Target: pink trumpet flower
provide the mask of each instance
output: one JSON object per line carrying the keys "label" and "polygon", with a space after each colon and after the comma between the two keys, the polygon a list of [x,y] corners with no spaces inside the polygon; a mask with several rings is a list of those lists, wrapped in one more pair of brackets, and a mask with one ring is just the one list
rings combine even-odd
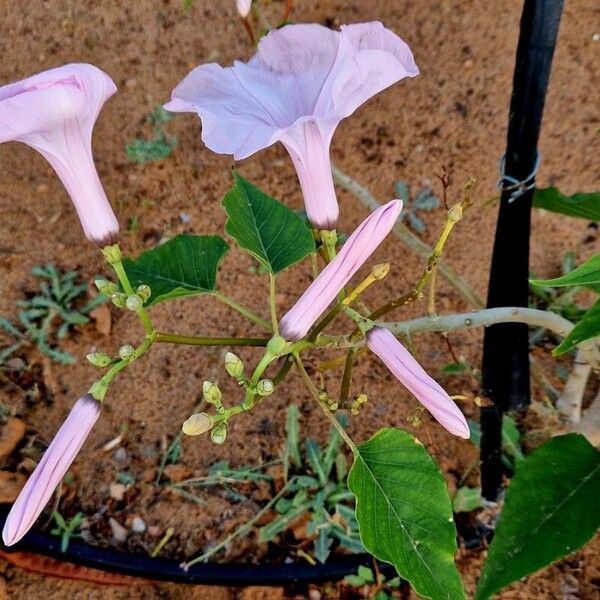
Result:
{"label": "pink trumpet flower", "polygon": [[56,487],[66,473],[85,441],[101,412],[101,404],[88,393],[75,403],[67,418],[62,425],[13,505],[5,523],[2,535],[3,540],[6,546],[15,544],[29,531],[51,497]]}
{"label": "pink trumpet flower", "polygon": [[427,409],[439,423],[451,433],[465,439],[470,438],[470,431],[466,419],[455,403],[434,379],[430,377],[410,353],[395,337],[390,331],[382,327],[376,326],[368,332],[366,337],[368,348],[381,359],[394,375]]}
{"label": "pink trumpet flower", "polygon": [[119,229],[119,225],[105,194],[93,161],[91,144],[93,128],[102,105],[116,90],[115,84],[103,71],[89,64],[71,64],[43,72],[20,81],[0,87],[0,142],[17,141],[25,143],[40,152],[52,166],[61,180],[72,200],[87,238],[101,246],[114,241]]}
{"label": "pink trumpet flower", "polygon": [[279,325],[281,335],[288,341],[295,341],[304,337],[315,322],[351,278],[371,255],[389,233],[401,212],[402,200],[394,200],[379,208],[363,221],[347,240],[336,257],[330,262],[310,285],[296,303],[282,318]]}
{"label": "pink trumpet flower", "polygon": [[202,139],[210,150],[243,159],[279,141],[283,143],[292,158],[301,186],[309,219],[317,229],[331,230],[336,226],[339,210],[332,179],[329,152],[330,143],[337,125],[371,97],[403,78],[416,76],[418,72],[411,50],[399,37],[378,22],[343,26],[338,33],[318,24],[289,25],[272,31],[260,40],[256,55],[247,63],[236,61],[232,67],[224,68],[214,63],[198,66],[175,88],[166,109],[173,112],[196,112],[202,120]]}

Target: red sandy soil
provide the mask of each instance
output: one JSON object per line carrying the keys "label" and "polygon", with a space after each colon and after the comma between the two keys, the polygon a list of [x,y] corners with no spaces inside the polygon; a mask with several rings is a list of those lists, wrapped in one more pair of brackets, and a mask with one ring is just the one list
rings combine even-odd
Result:
{"label": "red sandy soil", "polygon": [[[137,137],[151,135],[144,116],[167,98],[175,84],[195,65],[213,60],[225,64],[252,54],[231,0],[197,0],[186,13],[178,0],[108,3],[56,0],[26,4],[4,0],[0,1],[0,84],[52,67],[74,61],[94,63],[112,75],[120,90],[101,112],[93,145],[100,175],[122,224],[137,215],[140,227],[121,241],[125,252],[134,255],[155,245],[161,238],[184,232],[221,233],[225,217],[219,202],[231,183],[231,158],[210,153],[199,140],[199,121],[191,115],[178,116],[167,128],[181,140],[170,159],[143,165],[129,164],[123,147]],[[521,2],[483,3],[470,0],[380,0],[349,2],[296,0],[292,20],[334,25],[380,19],[412,46],[422,74],[379,95],[341,125],[333,141],[333,159],[383,201],[392,198],[392,183],[399,178],[416,188],[435,184],[442,163],[452,171],[451,198],[458,197],[463,182],[474,175],[476,205],[447,245],[446,261],[484,298],[497,208],[485,202],[495,194],[497,163],[503,149]],[[234,393],[223,375],[221,352],[164,346],[157,348],[111,387],[106,410],[72,471],[78,504],[87,515],[108,506],[122,523],[136,513],[162,530],[173,526],[176,533],[164,552],[178,556],[193,556],[210,540],[218,539],[255,512],[255,504],[231,505],[228,500],[211,494],[208,504],[199,506],[144,484],[123,508],[110,504],[108,488],[118,471],[127,470],[140,480],[146,470],[155,468],[165,439],[171,439],[199,399],[202,379],[220,379],[226,396]],[[0,145],[0,315],[15,316],[15,302],[35,284],[30,268],[51,261],[65,268],[77,267],[89,279],[105,270],[99,252],[84,239],[70,202],[48,165],[30,148],[16,144]],[[567,1],[548,95],[541,142],[540,185],[557,185],[567,193],[598,188],[600,144],[597,98],[599,43],[591,39],[600,29],[600,14],[594,0]],[[206,437],[183,440],[182,463],[201,476],[214,461],[226,459],[233,465],[256,464],[276,456],[281,445],[285,407],[293,400],[302,407],[304,431],[319,438],[327,430],[295,375],[261,406],[231,423],[227,444],[215,448]],[[91,326],[82,329],[64,345],[79,359],[76,366],[47,365],[45,379],[54,400],[28,407],[16,393],[0,392],[0,398],[48,441],[76,398],[86,390],[97,373],[82,357],[94,348],[115,352],[121,344],[140,340],[139,324],[131,317],[113,309],[112,336],[103,336]],[[26,599],[277,598],[283,593],[167,585],[115,588],[28,574],[1,560],[0,598]],[[416,403],[378,361],[365,355],[358,362],[352,392],[369,391],[370,402],[348,429],[355,439],[364,440],[384,424],[404,427]],[[571,249],[581,261],[600,249],[597,230],[584,221],[534,211],[531,267],[538,276],[556,276],[564,251]],[[505,599],[598,598],[598,542],[498,596]],[[152,314],[163,330],[224,335],[254,334],[240,318],[210,298],[161,304]],[[295,208],[302,204],[293,167],[282,147],[277,145],[237,165],[243,175]],[[260,312],[265,312],[266,280],[249,272],[251,260],[235,248],[227,256],[219,279],[222,290]],[[373,260],[391,259],[399,267],[368,297],[372,303],[406,291],[422,269],[422,261],[390,236]],[[453,438],[427,420],[431,445],[451,485],[477,456],[473,446]],[[414,351],[433,374],[450,359],[444,343],[433,335],[414,340]],[[289,307],[309,281],[306,267],[295,267],[281,277],[279,309]],[[351,231],[367,213],[357,200],[340,190],[342,230]],[[453,345],[472,365],[480,361],[481,331],[452,336]],[[470,309],[452,287],[440,280],[439,313]],[[458,557],[469,589],[473,589],[483,555]],[[123,423],[128,425],[121,460],[99,448],[118,434]],[[465,377],[444,380],[451,393],[477,393],[476,384]],[[441,209],[425,215],[428,227],[423,240],[434,243],[443,215]],[[157,540],[147,535],[131,539],[121,548],[152,548]],[[226,558],[263,552],[251,539]],[[273,1],[268,12],[278,15],[284,3]],[[423,305],[405,311],[406,316],[423,314]],[[476,418],[476,407],[465,405],[465,413]],[[545,362],[548,377],[553,377],[554,363]],[[241,353],[249,361],[256,360],[256,351]],[[578,591],[565,596],[569,581]],[[182,223],[180,213],[190,214],[190,223]]]}

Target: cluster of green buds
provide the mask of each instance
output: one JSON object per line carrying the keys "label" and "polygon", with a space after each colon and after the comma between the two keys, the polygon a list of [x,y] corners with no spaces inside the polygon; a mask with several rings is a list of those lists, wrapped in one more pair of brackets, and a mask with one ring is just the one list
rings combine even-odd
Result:
{"label": "cluster of green buds", "polygon": [[119,362],[119,360],[126,360],[131,359],[134,355],[135,349],[131,344],[126,344],[121,346],[118,353],[119,357],[112,357],[106,353],[95,351],[86,355],[86,359],[92,364],[97,367],[102,368],[108,367],[112,364]]}
{"label": "cluster of green buds", "polygon": [[354,415],[358,415],[361,407],[369,400],[365,393],[361,394],[354,400],[350,404],[350,412]]}
{"label": "cluster of green buds", "polygon": [[151,290],[149,286],[145,284],[140,284],[134,294],[128,295],[122,292],[117,284],[103,279],[97,279],[95,284],[100,293],[110,297],[114,305],[120,308],[124,308],[133,311],[139,311],[151,296]]}
{"label": "cluster of green buds", "polygon": [[330,412],[335,412],[339,407],[339,402],[329,397],[326,392],[322,391],[319,395],[319,400],[326,405]]}

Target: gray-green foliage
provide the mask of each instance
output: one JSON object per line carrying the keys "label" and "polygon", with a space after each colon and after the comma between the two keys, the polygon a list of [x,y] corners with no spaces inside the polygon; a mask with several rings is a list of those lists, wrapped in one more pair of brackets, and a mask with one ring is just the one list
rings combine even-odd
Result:
{"label": "gray-green foliage", "polygon": [[[294,480],[289,483],[286,495],[277,502],[275,506],[278,515],[270,522],[260,529],[260,540],[266,542],[270,541],[304,516],[307,520],[306,532],[308,536],[314,538],[312,551],[314,558],[320,562],[325,562],[330,554],[334,543],[352,552],[365,551],[359,539],[357,523],[352,506],[353,498],[346,485],[347,467],[346,458],[342,451],[343,441],[337,432],[332,429],[324,447],[311,438],[301,441],[298,410],[293,404],[288,410],[286,425],[287,437],[284,449],[284,462],[289,470],[294,472]],[[339,422],[344,426],[347,421],[338,417]]]}
{"label": "gray-green foliage", "polygon": [[61,349],[58,344],[74,326],[84,325],[89,322],[89,313],[106,300],[102,294],[90,299],[85,299],[88,287],[86,283],[78,283],[78,273],[74,271],[63,272],[52,264],[34,267],[31,272],[40,279],[39,288],[35,293],[28,294],[26,298],[16,303],[20,310],[16,324],[6,318],[0,318],[0,327],[4,332],[8,342],[0,352],[0,366],[18,351],[30,345],[34,345],[44,354],[56,362],[70,365],[76,361],[71,354]]}
{"label": "gray-green foliage", "polygon": [[78,538],[82,538],[81,534],[76,532],[82,525],[84,517],[83,513],[79,512],[75,516],[68,520],[65,520],[63,516],[55,510],[53,513],[53,518],[57,526],[51,530],[51,534],[61,537],[61,552],[66,552],[71,539]]}
{"label": "gray-green foliage", "polygon": [[418,213],[426,211],[432,211],[440,205],[440,201],[434,194],[430,188],[423,188],[413,198],[410,193],[410,188],[404,181],[396,181],[394,184],[394,192],[395,196],[403,201],[403,209],[398,219],[405,220],[410,227],[417,233],[421,234],[425,232],[426,228],[426,224]]}
{"label": "gray-green foliage", "polygon": [[172,152],[178,143],[177,137],[169,135],[164,131],[164,125],[173,118],[173,115],[167,111],[161,106],[157,106],[148,116],[146,121],[153,126],[153,137],[149,139],[138,138],[126,146],[126,153],[129,160],[136,163],[142,164],[147,162],[160,160],[168,157]]}

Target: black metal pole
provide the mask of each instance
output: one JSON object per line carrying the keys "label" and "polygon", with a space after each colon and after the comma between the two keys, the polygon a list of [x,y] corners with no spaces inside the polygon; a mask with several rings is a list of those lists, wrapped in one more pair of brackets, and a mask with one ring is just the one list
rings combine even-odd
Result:
{"label": "black metal pole", "polygon": [[[533,185],[538,158],[537,146],[547,88],[563,4],[563,0],[524,0],[510,107],[504,170],[507,177],[502,191],[491,266],[487,307],[527,306],[528,294],[530,217],[533,189],[507,189],[512,181],[525,181]],[[483,394],[495,404],[481,410],[481,466],[482,494],[486,499],[495,500],[501,485],[503,470],[501,460],[501,438],[502,416],[506,411],[526,408],[530,402],[528,328],[526,324],[502,324],[489,327],[485,332],[482,371]]]}

